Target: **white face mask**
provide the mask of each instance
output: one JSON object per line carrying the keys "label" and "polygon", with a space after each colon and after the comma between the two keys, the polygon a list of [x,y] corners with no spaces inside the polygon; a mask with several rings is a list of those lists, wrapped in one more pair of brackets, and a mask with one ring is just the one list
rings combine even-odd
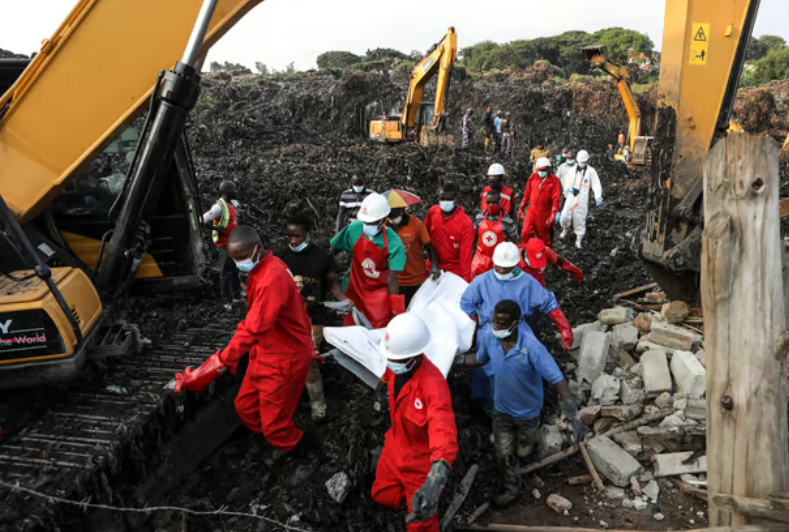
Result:
{"label": "white face mask", "polygon": [[252,260],[259,247],[255,246],[252,255],[247,259],[240,261],[235,261],[237,267],[241,272],[246,273],[250,273],[257,265],[260,261],[260,257],[256,260]]}
{"label": "white face mask", "polygon": [[566,161],[567,164],[569,165],[573,165],[575,164],[575,160],[573,159],[569,159],[569,157]]}
{"label": "white face mask", "polygon": [[495,337],[499,339],[503,339],[511,336],[517,326],[517,321],[510,328],[501,330],[492,329],[492,332]]}
{"label": "white face mask", "polygon": [[494,276],[501,281],[508,281],[516,279],[520,274],[519,268],[515,268],[507,274],[500,274],[494,270]]}
{"label": "white face mask", "polygon": [[375,237],[380,231],[380,227],[378,224],[374,225],[369,225],[365,223],[363,227],[363,231],[365,235],[371,238]]}
{"label": "white face mask", "polygon": [[309,237],[307,237],[302,243],[295,247],[289,244],[289,248],[293,251],[297,253],[303,251],[308,246],[309,242]]}
{"label": "white face mask", "polygon": [[584,162],[584,163],[579,162],[578,164],[580,168],[585,168],[587,165],[588,164]]}
{"label": "white face mask", "polygon": [[403,217],[402,215],[395,218],[388,218],[389,222],[394,225],[400,225],[403,219]]}
{"label": "white face mask", "polygon": [[440,207],[443,212],[451,212],[455,207],[455,201],[440,201],[439,203]]}
{"label": "white face mask", "polygon": [[358,194],[363,192],[365,188],[364,186],[359,186],[353,185],[352,187],[354,192]]}

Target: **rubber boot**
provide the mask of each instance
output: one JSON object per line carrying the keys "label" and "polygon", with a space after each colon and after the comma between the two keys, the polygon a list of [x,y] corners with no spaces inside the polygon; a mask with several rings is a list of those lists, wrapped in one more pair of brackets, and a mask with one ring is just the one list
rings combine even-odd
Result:
{"label": "rubber boot", "polygon": [[559,239],[563,239],[567,234],[568,230],[568,228],[563,226],[562,229],[562,230],[559,236]]}
{"label": "rubber boot", "polygon": [[506,507],[512,504],[518,498],[520,491],[520,477],[518,469],[518,462],[513,455],[504,459],[499,459],[499,464],[503,474],[503,479],[502,490],[494,496],[493,503],[499,507]]}
{"label": "rubber boot", "polygon": [[322,421],[325,419],[327,407],[322,380],[322,379],[314,383],[307,383],[306,386],[308,394],[310,399],[311,417],[313,421],[318,422]]}
{"label": "rubber boot", "polygon": [[577,235],[576,240],[575,247],[579,249],[582,249],[582,245],[583,235]]}

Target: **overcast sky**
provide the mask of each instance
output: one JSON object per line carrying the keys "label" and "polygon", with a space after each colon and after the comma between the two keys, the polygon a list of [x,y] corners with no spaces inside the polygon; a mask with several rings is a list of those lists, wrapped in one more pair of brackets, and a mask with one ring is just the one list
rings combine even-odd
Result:
{"label": "overcast sky", "polygon": [[[252,68],[257,60],[280,71],[293,61],[297,70],[316,68],[315,58],[321,53],[330,50],[347,50],[361,55],[369,48],[384,47],[395,48],[407,53],[413,50],[424,51],[441,38],[449,25],[457,27],[460,48],[485,40],[500,42],[554,35],[570,30],[595,31],[602,28],[619,26],[647,33],[659,49],[661,44],[665,0],[490,0],[486,2],[467,0],[400,0],[396,2],[377,0],[265,0],[237,24],[209,53],[209,61],[230,61],[244,64]],[[41,40],[50,36],[75,4],[76,0],[0,0],[0,48],[26,54],[36,50]],[[761,0],[761,7],[754,33],[757,37],[766,34],[780,35],[789,42],[789,0]]]}

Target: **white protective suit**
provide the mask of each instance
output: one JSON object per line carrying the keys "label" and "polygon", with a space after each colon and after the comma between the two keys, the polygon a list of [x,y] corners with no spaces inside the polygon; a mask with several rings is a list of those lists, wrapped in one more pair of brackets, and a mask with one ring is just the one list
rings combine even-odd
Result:
{"label": "white protective suit", "polygon": [[570,184],[568,175],[574,175],[574,171],[577,167],[577,163],[575,160],[572,165],[566,162],[561,164],[558,169],[556,174],[561,184],[563,197],[566,197],[568,188]]}
{"label": "white protective suit", "polygon": [[[577,163],[566,176],[568,184],[565,191],[567,198],[561,214],[561,224],[565,232],[572,225],[577,238],[576,246],[580,247],[581,241],[586,232],[586,219],[588,211],[589,196],[590,188],[594,193],[595,199],[602,199],[602,187],[597,173],[590,165],[582,168]],[[576,188],[580,191],[577,196],[572,194],[572,188]]]}

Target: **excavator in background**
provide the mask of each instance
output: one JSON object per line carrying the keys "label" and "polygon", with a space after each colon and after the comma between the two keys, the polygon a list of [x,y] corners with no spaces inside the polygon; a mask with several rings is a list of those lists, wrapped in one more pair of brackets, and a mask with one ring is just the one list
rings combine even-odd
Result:
{"label": "excavator in background", "polygon": [[[450,84],[452,69],[457,57],[457,35],[454,27],[450,27],[442,40],[432,46],[426,55],[414,68],[411,73],[408,92],[402,114],[387,116],[371,121],[369,125],[369,138],[374,141],[386,143],[398,143],[406,141],[417,141],[424,145],[438,144],[445,130],[446,116],[444,112],[446,98]],[[436,94],[434,103],[420,103],[422,98],[425,86],[435,76],[437,76]]]}
{"label": "excavator in background", "polygon": [[69,15],[32,60],[8,60],[0,67],[3,83],[14,83],[0,98],[0,390],[69,379],[79,371],[89,352],[121,353],[131,345],[131,333],[111,323],[113,304],[135,281],[154,289],[192,287],[198,282],[202,259],[197,187],[185,134],[186,117],[198,99],[200,87],[199,65],[210,47],[261,0],[183,0],[177,3],[154,0],[79,0]]}

